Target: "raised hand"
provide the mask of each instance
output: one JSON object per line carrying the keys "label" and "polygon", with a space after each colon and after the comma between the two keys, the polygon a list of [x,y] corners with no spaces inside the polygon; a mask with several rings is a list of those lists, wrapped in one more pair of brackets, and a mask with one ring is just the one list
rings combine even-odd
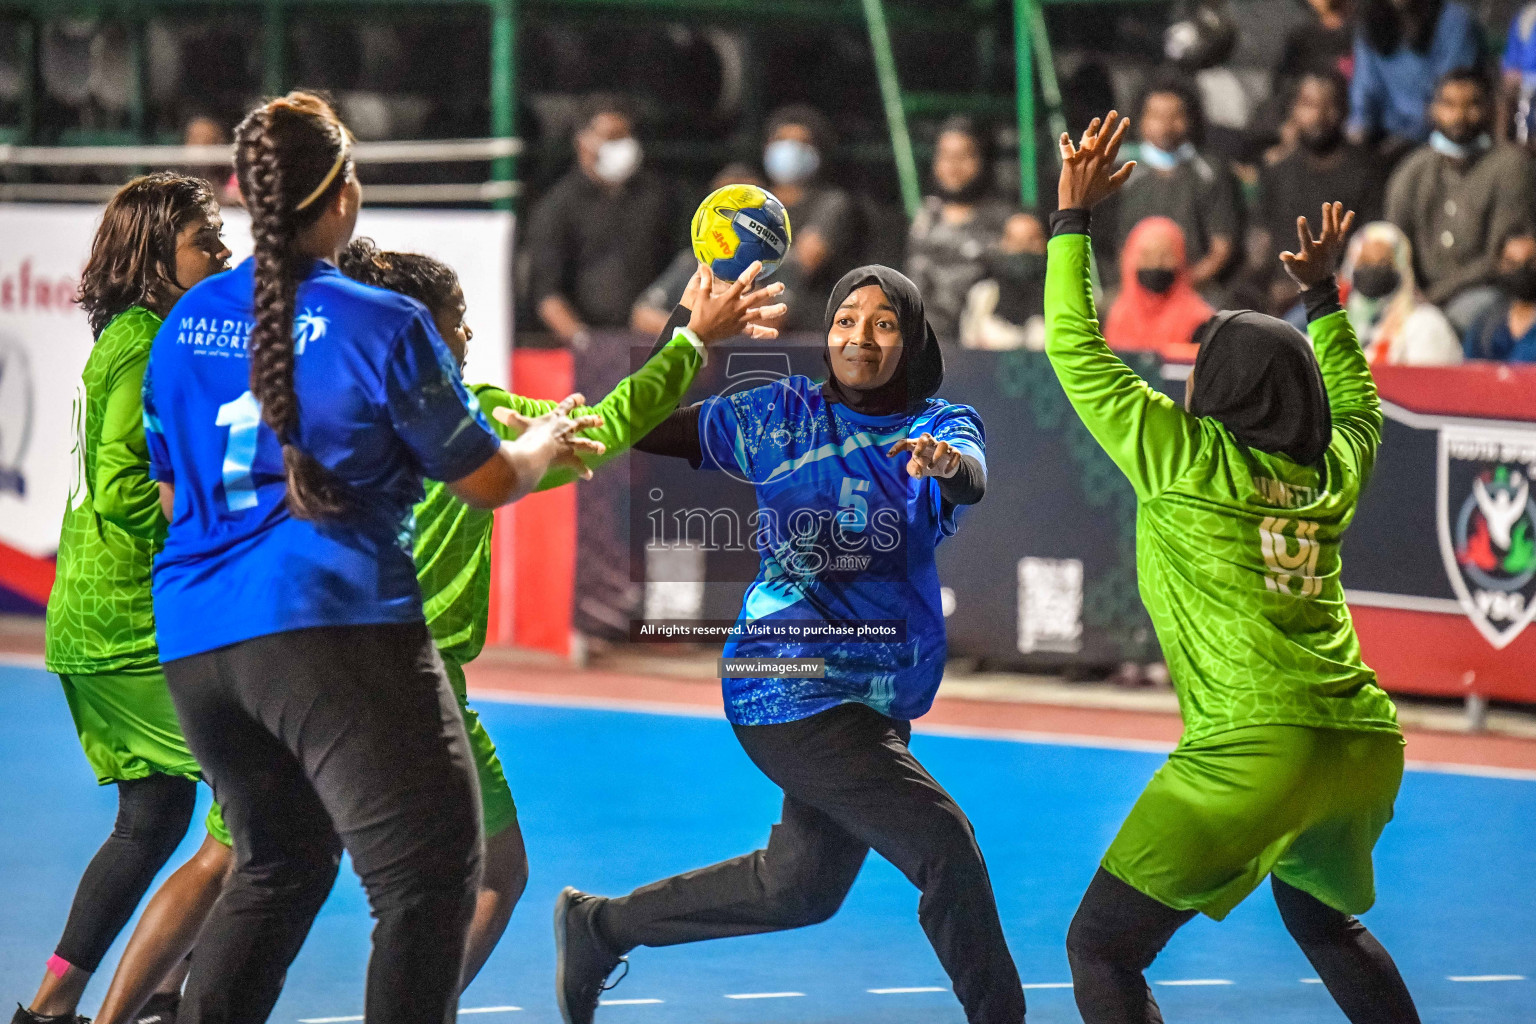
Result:
{"label": "raised hand", "polygon": [[1345,212],[1342,202],[1322,203],[1320,236],[1314,237],[1307,219],[1303,216],[1297,218],[1298,249],[1294,252],[1282,252],[1279,257],[1288,275],[1304,290],[1310,289],[1336,274],[1355,215],[1353,211]]}
{"label": "raised hand", "polygon": [[764,303],[784,292],[784,285],[777,282],[753,291],[748,291],[762,269],[761,261],[756,261],[724,289],[707,264],[700,264],[684,295],[683,304],[691,313],[688,325],[706,346],[741,333],[760,341],[778,337],[777,323],[787,313],[787,306],[782,302],[770,305]]}
{"label": "raised hand", "polygon": [[1130,124],[1130,118],[1121,119],[1116,111],[1110,111],[1103,119],[1095,118],[1084,132],[1080,141],[1075,147],[1065,131],[1059,139],[1062,163],[1058,188],[1058,209],[1089,209],[1119,189],[1129,177],[1136,164],[1131,160],[1116,170],[1115,163],[1121,145]]}
{"label": "raised hand", "polygon": [[937,440],[930,434],[925,433],[916,438],[905,438],[895,443],[887,452],[888,456],[893,457],[904,451],[912,453],[906,468],[909,475],[917,480],[925,477],[952,478],[960,467],[960,453],[945,441]]}
{"label": "raised hand", "polygon": [[581,457],[602,455],[606,449],[602,442],[577,436],[579,432],[603,426],[603,418],[595,413],[573,418],[570,411],[586,402],[580,393],[568,396],[547,412],[537,417],[526,417],[510,407],[499,407],[492,412],[499,422],[518,429],[517,443],[539,451],[540,455],[547,457],[549,465],[576,469],[581,479],[591,479],[591,471],[581,462]]}

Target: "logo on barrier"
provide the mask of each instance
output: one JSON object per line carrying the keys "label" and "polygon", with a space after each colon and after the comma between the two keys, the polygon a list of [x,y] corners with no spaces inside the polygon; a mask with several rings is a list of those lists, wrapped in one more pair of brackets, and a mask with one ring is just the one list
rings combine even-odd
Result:
{"label": "logo on barrier", "polygon": [[26,491],[26,479],[21,469],[28,449],[33,425],[33,385],[26,351],[19,346],[0,339],[0,494],[9,493],[24,498]]}
{"label": "logo on barrier", "polygon": [[1536,431],[1496,431],[1448,426],[1440,431],[1438,470],[1438,521],[1441,550],[1450,581],[1468,617],[1496,650],[1506,647],[1536,616],[1536,494],[1531,483],[1536,474]]}

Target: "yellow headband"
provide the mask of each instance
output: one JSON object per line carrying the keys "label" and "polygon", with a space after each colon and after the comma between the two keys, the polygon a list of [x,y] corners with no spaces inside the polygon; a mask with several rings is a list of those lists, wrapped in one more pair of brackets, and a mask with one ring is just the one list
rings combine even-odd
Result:
{"label": "yellow headband", "polygon": [[349,147],[344,140],[333,165],[314,190],[294,208],[296,212],[303,210],[317,200],[328,188],[332,183],[345,162],[349,154]]}

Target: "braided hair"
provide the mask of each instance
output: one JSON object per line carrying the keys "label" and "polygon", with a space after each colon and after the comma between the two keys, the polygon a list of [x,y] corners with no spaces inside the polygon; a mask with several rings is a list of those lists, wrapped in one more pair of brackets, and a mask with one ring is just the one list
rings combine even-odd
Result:
{"label": "braided hair", "polygon": [[254,326],[249,341],[251,390],[262,411],[262,419],[282,443],[289,512],[297,518],[315,520],[334,519],[347,513],[353,505],[346,485],[296,442],[300,413],[294,387],[295,362],[294,319],[297,289],[309,263],[297,249],[300,232],[320,218],[353,173],[349,133],[324,98],[297,90],[254,109],[237,127],[235,167],[243,199],[251,217],[255,263]]}
{"label": "braided hair", "polygon": [[455,270],[432,257],[416,253],[380,250],[371,238],[361,237],[353,240],[337,257],[337,266],[347,276],[362,283],[396,292],[421,302],[434,315],[452,305],[459,282]]}
{"label": "braided hair", "polygon": [[184,290],[176,278],[177,235],[198,218],[213,220],[219,208],[208,184],[200,178],[169,172],[160,172],[135,178],[118,190],[107,204],[81,278],[77,301],[88,316],[93,335],[99,336],[112,319],[134,306],[143,306],[164,315],[175,295]]}

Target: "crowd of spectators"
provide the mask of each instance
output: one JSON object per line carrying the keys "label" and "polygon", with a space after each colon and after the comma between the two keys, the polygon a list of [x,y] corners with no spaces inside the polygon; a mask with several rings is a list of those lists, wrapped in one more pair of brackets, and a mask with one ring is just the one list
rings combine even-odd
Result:
{"label": "crowd of spectators", "polygon": [[[1309,20],[1287,34],[1271,76],[1272,100],[1241,133],[1206,131],[1208,97],[1187,65],[1170,64],[1150,74],[1132,106],[1137,145],[1125,151],[1138,165],[1121,196],[1099,216],[1095,234],[1110,344],[1189,360],[1197,327],[1221,306],[1255,307],[1305,323],[1275,257],[1295,244],[1296,219],[1337,198],[1357,212],[1357,228],[1340,278],[1346,301],[1373,364],[1445,365],[1469,358],[1536,362],[1536,2],[1523,5],[1509,26],[1501,58],[1488,45],[1496,35],[1457,0],[1308,0]],[[525,247],[527,302],[544,328],[578,348],[591,328],[659,329],[686,282],[693,262],[675,234],[664,188],[646,174],[635,124],[616,98],[589,106],[575,132],[576,166],[532,207]],[[979,349],[1041,346],[1046,231],[1040,212],[1021,209],[998,188],[997,127],[958,115],[937,127],[923,200],[906,235],[905,269],[923,291],[935,330],[944,343]],[[814,328],[829,284],[866,256],[863,207],[826,172],[837,143],[829,120],[815,108],[799,105],[775,111],[762,130],[761,168],[733,163],[715,181],[765,181],[786,204],[795,233],[791,256],[779,273],[789,293],[794,329]]]}

